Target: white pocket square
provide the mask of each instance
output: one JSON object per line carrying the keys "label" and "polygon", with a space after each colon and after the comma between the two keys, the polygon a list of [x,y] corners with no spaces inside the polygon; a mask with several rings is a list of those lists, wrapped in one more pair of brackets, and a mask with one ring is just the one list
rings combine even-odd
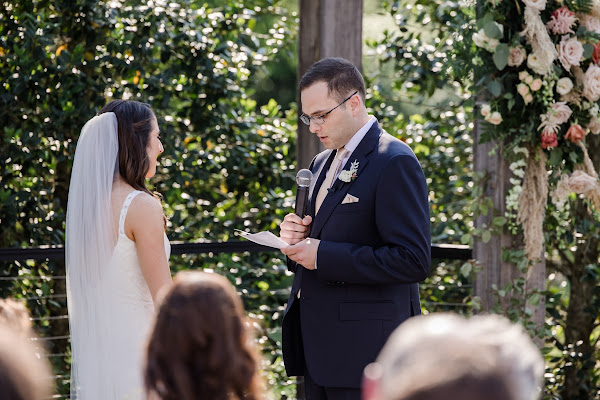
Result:
{"label": "white pocket square", "polygon": [[359,198],[354,196],[350,194],[346,194],[346,195],[341,204],[346,204],[355,203],[359,202]]}

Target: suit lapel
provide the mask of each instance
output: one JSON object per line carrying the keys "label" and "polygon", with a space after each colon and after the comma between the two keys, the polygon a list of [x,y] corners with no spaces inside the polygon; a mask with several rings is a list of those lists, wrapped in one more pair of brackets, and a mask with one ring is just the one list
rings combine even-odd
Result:
{"label": "suit lapel", "polygon": [[[318,215],[314,217],[310,237],[318,238],[323,227],[336,207],[340,204],[351,186],[353,182],[344,182],[337,178],[320,207]],[[369,155],[373,150],[379,141],[379,137],[382,131],[377,121],[376,121],[350,156],[343,169],[348,169],[352,162],[359,162],[357,173],[359,177],[369,160]],[[319,176],[319,180],[315,189],[316,193],[323,181],[325,173],[323,177]],[[326,164],[330,165],[334,157],[330,156]],[[312,215],[314,215],[314,206],[311,206]],[[324,166],[323,170],[327,170]],[[314,205],[314,198],[312,202]]]}

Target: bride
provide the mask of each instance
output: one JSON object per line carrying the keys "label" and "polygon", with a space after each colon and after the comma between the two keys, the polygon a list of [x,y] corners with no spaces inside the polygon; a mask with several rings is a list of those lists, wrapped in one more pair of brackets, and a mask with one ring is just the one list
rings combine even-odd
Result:
{"label": "bride", "polygon": [[157,120],[149,105],[133,101],[116,100],[109,103],[83,127],[76,149],[69,191],[66,227],[66,259],[68,302],[72,354],[71,375],[71,399],[92,400],[143,399],[143,349],[149,329],[155,313],[157,293],[172,283],[168,262],[170,247],[165,231],[165,220],[160,201],[145,187],[145,179],[155,175],[158,155],[163,152]]}

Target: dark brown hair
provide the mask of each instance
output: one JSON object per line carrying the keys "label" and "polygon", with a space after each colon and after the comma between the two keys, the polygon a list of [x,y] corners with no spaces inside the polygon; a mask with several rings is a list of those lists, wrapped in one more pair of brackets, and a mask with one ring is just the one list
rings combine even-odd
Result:
{"label": "dark brown hair", "polygon": [[353,92],[357,90],[364,103],[366,97],[364,80],[358,68],[349,61],[342,58],[324,58],[312,65],[302,77],[299,83],[299,90],[300,92],[318,82],[326,82],[328,89],[328,94],[333,98],[340,102],[342,101]]}
{"label": "dark brown hair", "polygon": [[148,345],[145,373],[145,385],[149,398],[158,398],[162,400],[193,400],[200,399],[223,400],[239,399],[256,400],[261,398],[262,388],[258,370],[258,356],[246,323],[243,305],[233,286],[225,277],[212,273],[184,271],[177,274],[173,285],[162,301]]}
{"label": "dark brown hair", "polygon": [[120,100],[114,100],[105,105],[100,111],[98,115],[108,112],[115,113],[118,123],[118,143],[119,147],[118,154],[119,173],[124,180],[135,189],[144,191],[154,196],[147,188],[145,184],[146,175],[150,166],[150,162],[146,150],[150,141],[150,134],[152,131],[152,121],[155,117],[150,105],[136,101]]}

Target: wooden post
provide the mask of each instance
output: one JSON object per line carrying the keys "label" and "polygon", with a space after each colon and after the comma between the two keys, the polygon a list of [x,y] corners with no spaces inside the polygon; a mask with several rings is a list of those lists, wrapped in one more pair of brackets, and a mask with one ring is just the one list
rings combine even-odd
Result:
{"label": "wooden post", "polygon": [[[299,80],[312,64],[325,57],[341,57],[350,61],[362,71],[362,26],[363,0],[299,0],[300,20],[298,47],[298,78]],[[309,131],[308,127],[298,119],[297,148],[297,169],[307,168],[314,156],[324,149],[317,137]],[[303,378],[299,377],[297,387],[297,400],[301,400],[305,398]],[[300,93],[298,92],[297,102],[299,116],[301,113]]]}
{"label": "wooden post", "polygon": [[[529,269],[526,275],[522,273],[512,264],[502,261],[502,252],[503,248],[519,247],[523,245],[521,238],[516,238],[506,234],[498,236],[493,236],[487,244],[478,239],[474,242],[473,255],[482,270],[477,274],[474,284],[474,294],[481,299],[482,311],[489,312],[495,304],[493,285],[500,289],[517,278],[522,277],[526,279],[526,292],[522,296],[526,296],[533,290],[543,291],[545,287],[546,274],[545,263],[542,253],[542,262],[536,264]],[[490,153],[497,143],[490,143],[480,144],[481,128],[481,121],[477,113],[475,119],[473,147],[474,145],[474,155],[473,168],[475,173],[482,173],[488,175],[486,195],[492,198],[494,208],[499,211],[500,215],[504,215],[506,208],[505,198],[510,185],[509,181],[511,174],[509,167],[501,156],[502,146],[497,147],[494,152]],[[543,327],[545,315],[545,302],[543,296],[540,303],[536,305],[526,304],[532,312],[532,319],[538,327]],[[476,228],[484,225],[491,226],[491,212],[487,215],[478,217],[475,222]],[[510,298],[505,298],[499,303],[505,311],[510,305]],[[479,107],[475,107],[478,114]],[[482,105],[478,101],[478,106]]]}
{"label": "wooden post", "polygon": [[[299,0],[300,22],[298,53],[298,80],[314,62],[326,57],[341,57],[349,60],[362,70],[362,26],[363,0]],[[316,136],[309,131],[308,127],[298,120],[297,152],[297,169],[307,168],[312,158],[324,148]],[[298,93],[298,113],[301,113],[300,93]]]}

